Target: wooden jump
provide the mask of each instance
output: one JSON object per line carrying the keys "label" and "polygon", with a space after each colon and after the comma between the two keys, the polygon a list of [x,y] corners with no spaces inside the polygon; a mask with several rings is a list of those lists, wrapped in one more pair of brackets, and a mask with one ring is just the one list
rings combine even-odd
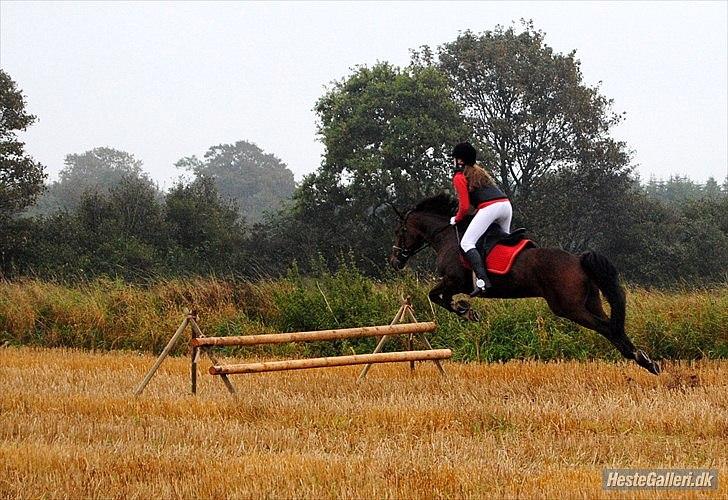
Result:
{"label": "wooden jump", "polygon": [[377,336],[383,336],[426,333],[435,331],[437,325],[433,322],[420,322],[418,323],[404,323],[392,325],[362,327],[289,333],[282,333],[242,336],[216,337],[204,337],[192,339],[190,345],[194,347],[225,346],[249,346],[267,344],[275,344],[295,342],[318,341],[359,338]]}
{"label": "wooden jump", "polygon": [[354,365],[411,361],[425,361],[449,359],[453,355],[450,349],[439,349],[435,350],[427,350],[381,353],[303,359],[252,363],[243,364],[210,366],[209,374],[216,375],[245,374],[289,370],[345,366]]}
{"label": "wooden jump", "polygon": [[[173,349],[189,325],[191,329],[190,341],[191,353],[190,375],[191,379],[191,394],[197,394],[197,365],[201,354],[206,355],[212,363],[209,373],[219,376],[229,392],[235,396],[236,390],[227,375],[341,366],[350,365],[364,365],[359,377],[359,382],[365,378],[370,367],[378,363],[409,362],[410,370],[414,370],[415,361],[433,361],[442,376],[446,374],[440,360],[449,359],[453,353],[448,349],[433,349],[431,345],[424,334],[435,331],[437,325],[433,322],[417,322],[409,297],[403,302],[392,322],[388,325],[301,332],[222,337],[205,337],[197,323],[196,310],[188,311],[183,321],[154,364],[133,392],[137,396],[141,394],[164,360]],[[227,365],[221,365],[217,358],[211,353],[212,348],[222,346],[250,346],[268,344],[362,338],[364,337],[379,337],[378,343],[373,353],[340,356]],[[389,336],[408,335],[406,342],[407,351],[381,353]],[[413,340],[419,340],[427,350],[413,350]]]}

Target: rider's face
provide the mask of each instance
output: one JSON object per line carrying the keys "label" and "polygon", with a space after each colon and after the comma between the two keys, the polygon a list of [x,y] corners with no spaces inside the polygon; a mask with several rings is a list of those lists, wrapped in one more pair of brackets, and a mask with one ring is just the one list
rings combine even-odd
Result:
{"label": "rider's face", "polygon": [[456,168],[459,166],[463,166],[464,164],[463,160],[462,159],[454,158],[453,161],[454,167]]}

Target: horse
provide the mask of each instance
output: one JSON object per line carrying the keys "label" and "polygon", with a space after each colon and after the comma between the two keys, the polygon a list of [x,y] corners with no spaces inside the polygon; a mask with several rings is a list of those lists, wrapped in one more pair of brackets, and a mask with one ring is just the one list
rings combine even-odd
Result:
{"label": "horse", "polygon": [[[543,297],[555,315],[568,319],[607,338],[623,356],[656,375],[661,371],[660,364],[634,345],[625,332],[626,298],[624,289],[620,286],[617,269],[606,257],[590,250],[578,256],[557,248],[543,248],[533,246],[522,249],[506,275],[490,275],[492,287],[482,296],[486,298],[514,298]],[[432,302],[467,320],[478,321],[478,316],[467,301],[453,302],[453,296],[462,293],[469,293],[473,287],[472,271],[462,265],[458,237],[458,227],[448,224],[457,202],[445,193],[424,200],[403,215],[398,212],[401,221],[395,231],[395,243],[388,261],[396,270],[402,270],[411,256],[430,246],[436,253],[436,264],[441,280],[428,294]],[[600,291],[610,305],[610,316],[604,312]]]}

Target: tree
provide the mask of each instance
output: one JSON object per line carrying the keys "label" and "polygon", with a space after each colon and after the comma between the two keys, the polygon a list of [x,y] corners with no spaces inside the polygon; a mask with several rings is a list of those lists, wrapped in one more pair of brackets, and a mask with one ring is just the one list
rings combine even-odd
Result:
{"label": "tree", "polygon": [[14,256],[17,250],[22,248],[27,238],[27,233],[24,222],[17,220],[17,215],[28,206],[32,204],[42,191],[45,175],[42,165],[27,154],[24,149],[24,143],[17,139],[17,133],[26,130],[37,118],[27,112],[25,100],[17,85],[6,72],[0,69],[0,273],[6,273],[13,264]]}
{"label": "tree", "polygon": [[575,253],[591,250],[603,251],[607,248],[611,249],[610,242],[616,235],[625,231],[635,219],[634,208],[638,198],[645,197],[641,188],[628,169],[621,167],[627,161],[622,152],[611,140],[589,152],[583,151],[577,166],[544,173],[533,182],[529,198],[520,204],[518,213],[542,246],[556,246]]}
{"label": "tree", "polygon": [[[482,159],[493,170],[509,197],[527,198],[534,183],[545,172],[577,166],[582,150],[594,149],[594,144],[610,141],[609,131],[623,116],[609,111],[613,102],[600,95],[598,87],[585,86],[575,51],[565,55],[556,52],[544,42],[545,35],[529,22],[519,34],[512,28],[497,27],[477,35],[467,30],[454,41],[438,48],[439,68],[447,75],[455,99],[460,104],[482,152]],[[615,143],[615,147],[623,147],[622,143]]]}
{"label": "tree", "polygon": [[78,207],[83,197],[88,194],[95,192],[105,196],[125,179],[133,179],[145,184],[156,191],[156,185],[142,169],[142,161],[135,158],[133,154],[112,148],[106,147],[98,147],[80,154],[68,154],[65,159],[64,166],[59,175],[59,180],[50,185],[47,194],[39,203],[39,209],[35,212],[44,214],[51,213],[60,209],[73,210]]}
{"label": "tree", "polygon": [[56,212],[47,216],[36,217],[23,256],[23,271],[31,271],[37,275],[70,278],[87,278],[100,275],[119,276],[135,281],[152,279],[167,275],[214,272],[245,272],[246,256],[244,229],[238,218],[237,207],[220,199],[211,178],[200,178],[188,184],[180,182],[169,191],[163,205],[154,186],[137,177],[124,177],[106,193],[86,191],[75,209]]}
{"label": "tree", "polygon": [[129,176],[121,178],[106,194],[91,190],[84,192],[77,208],[71,213],[73,224],[76,228],[77,241],[75,245],[79,256],[83,256],[86,262],[84,274],[90,276],[101,274],[115,276],[120,275],[131,279],[158,273],[162,266],[162,260],[168,241],[161,205],[156,188],[140,177]]}
{"label": "tree", "polygon": [[245,256],[243,245],[245,231],[238,214],[238,208],[232,203],[219,197],[214,181],[209,177],[202,176],[187,184],[180,182],[171,189],[166,197],[165,220],[170,232],[171,240],[184,251],[173,265],[179,270],[183,269],[228,271],[232,270],[244,272]]}
{"label": "tree", "polygon": [[144,177],[137,177],[129,176],[121,179],[117,184],[110,188],[107,198],[108,205],[113,214],[113,230],[128,237],[133,237],[156,247],[163,247],[166,243],[163,208],[158,191],[155,186],[149,184]]}
{"label": "tree", "polygon": [[6,221],[32,203],[42,190],[45,176],[42,165],[31,158],[24,150],[24,143],[18,140],[16,132],[25,131],[37,118],[25,111],[26,103],[21,91],[17,88],[16,84],[4,70],[0,69],[0,217]]}
{"label": "tree", "polygon": [[446,79],[436,68],[412,66],[400,69],[385,62],[371,67],[359,67],[347,78],[335,83],[318,102],[315,108],[319,119],[319,134],[326,149],[321,167],[314,174],[307,175],[295,195],[297,222],[291,230],[310,236],[309,250],[323,249],[330,258],[352,248],[368,268],[382,265],[390,241],[393,212],[386,205],[391,202],[405,208],[448,186],[451,173],[449,154],[453,144],[469,135],[459,115],[459,108],[450,97]]}
{"label": "tree", "polygon": [[56,211],[50,214],[35,216],[28,222],[32,229],[20,259],[20,271],[38,276],[69,279],[88,278],[100,275],[119,276],[132,280],[147,279],[163,272],[169,240],[156,187],[137,177],[124,177],[105,194],[91,190],[84,192],[75,209]]}
{"label": "tree", "polygon": [[717,200],[728,195],[728,192],[724,192],[714,177],[710,176],[702,188],[703,197],[709,199],[713,200]]}
{"label": "tree", "polygon": [[231,199],[237,204],[240,214],[246,221],[253,222],[259,221],[266,212],[274,212],[280,209],[283,202],[291,198],[295,186],[293,174],[283,162],[274,155],[263,152],[257,145],[246,141],[239,141],[234,144],[222,144],[210,147],[201,161],[195,156],[183,158],[176,163],[177,167],[192,171],[197,178],[206,177],[213,179],[218,192],[224,198]]}
{"label": "tree", "polygon": [[717,200],[728,194],[728,192],[721,187],[713,177],[708,178],[704,185],[699,184],[685,176],[675,175],[671,175],[667,181],[651,178],[645,187],[647,194],[668,204],[679,207],[701,199]]}
{"label": "tree", "polygon": [[323,165],[314,176],[307,178],[309,186],[335,183],[345,194],[345,200],[374,209],[377,205],[386,201],[397,202],[405,206],[416,202],[448,185],[452,173],[449,155],[454,143],[470,135],[459,115],[459,108],[450,98],[446,80],[436,69],[411,66],[401,69],[382,62],[371,68],[361,67],[347,79],[336,83],[318,102],[315,109],[319,118],[319,133],[326,149]]}

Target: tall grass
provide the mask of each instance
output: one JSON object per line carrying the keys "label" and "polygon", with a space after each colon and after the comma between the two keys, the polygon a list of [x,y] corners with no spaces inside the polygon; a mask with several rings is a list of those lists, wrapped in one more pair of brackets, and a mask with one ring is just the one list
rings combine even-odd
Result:
{"label": "tall grass", "polygon": [[[419,320],[437,320],[439,329],[429,338],[433,346],[452,348],[457,360],[500,361],[512,359],[619,359],[617,351],[600,335],[553,316],[542,299],[512,300],[476,300],[474,306],[483,319],[478,323],[468,323],[430,303],[426,293],[435,283],[411,273],[386,281],[376,281],[362,275],[354,267],[343,265],[335,272],[321,271],[315,276],[302,276],[294,267],[285,279],[253,282],[208,278],[161,280],[148,287],[131,285],[122,281],[102,279],[79,285],[68,286],[35,280],[0,282],[0,343],[107,350],[119,349],[159,351],[179,324],[186,308],[198,310],[204,333],[214,336],[308,330],[390,323],[403,297],[411,295]],[[728,285],[712,289],[672,292],[652,291],[636,288],[628,288],[627,331],[634,342],[659,358],[728,358]],[[358,353],[372,350],[375,339],[358,340],[273,347],[261,350],[276,355],[299,354],[314,356]]]}

